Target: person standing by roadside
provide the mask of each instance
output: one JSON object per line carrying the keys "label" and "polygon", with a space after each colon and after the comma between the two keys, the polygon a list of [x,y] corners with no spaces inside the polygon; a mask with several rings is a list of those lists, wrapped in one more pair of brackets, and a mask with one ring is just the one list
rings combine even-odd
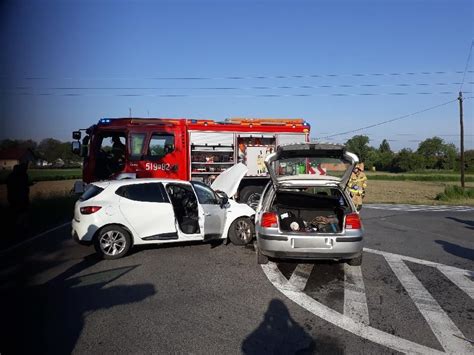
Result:
{"label": "person standing by roadside", "polygon": [[364,167],[363,163],[358,163],[355,167],[352,173],[348,184],[350,193],[351,193],[352,199],[358,211],[360,211],[362,207],[363,199],[365,195],[365,190],[367,186],[367,177],[363,171]]}
{"label": "person standing by roadside", "polygon": [[29,208],[30,203],[29,196],[29,185],[30,187],[29,178],[27,173],[28,163],[21,163],[16,165],[15,164],[13,171],[8,176],[6,181],[7,183],[7,198],[12,216],[11,220],[13,228],[12,233],[14,237],[25,237],[28,230]]}

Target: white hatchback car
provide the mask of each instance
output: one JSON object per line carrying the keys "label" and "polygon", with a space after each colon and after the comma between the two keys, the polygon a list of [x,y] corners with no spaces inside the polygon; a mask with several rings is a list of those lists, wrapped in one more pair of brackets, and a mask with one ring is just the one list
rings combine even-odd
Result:
{"label": "white hatchback car", "polygon": [[81,244],[94,244],[96,251],[106,259],[116,259],[125,255],[133,245],[154,244],[229,238],[234,244],[241,245],[247,244],[253,239],[254,233],[253,217],[256,212],[247,205],[235,202],[227,197],[235,194],[241,180],[248,170],[244,164],[237,164],[220,175],[214,182],[211,188],[199,182],[167,179],[134,179],[98,182],[91,184],[76,203],[72,225],[72,237]]}

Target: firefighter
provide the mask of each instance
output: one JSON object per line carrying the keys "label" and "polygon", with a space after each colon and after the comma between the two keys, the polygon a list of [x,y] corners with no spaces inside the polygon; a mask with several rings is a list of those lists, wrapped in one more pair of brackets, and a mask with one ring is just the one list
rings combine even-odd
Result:
{"label": "firefighter", "polygon": [[363,164],[359,162],[355,167],[351,175],[348,186],[349,186],[349,190],[351,194],[353,202],[359,212],[362,207],[362,202],[365,195],[365,190],[367,186],[367,178],[364,172],[363,173],[364,168]]}
{"label": "firefighter", "polygon": [[125,160],[125,149],[126,151],[125,145],[121,142],[120,137],[121,136],[115,135],[112,138],[112,152],[113,160],[112,164],[113,168],[113,172],[117,172],[122,170]]}
{"label": "firefighter", "polygon": [[120,137],[115,135],[115,136],[112,137],[112,151],[113,155],[120,158],[120,157],[124,156],[125,152],[125,145],[121,142]]}

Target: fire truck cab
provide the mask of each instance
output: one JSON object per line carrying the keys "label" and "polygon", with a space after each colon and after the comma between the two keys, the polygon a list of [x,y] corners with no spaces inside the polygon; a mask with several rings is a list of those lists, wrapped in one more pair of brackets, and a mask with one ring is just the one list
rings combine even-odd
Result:
{"label": "fire truck cab", "polygon": [[88,183],[101,180],[132,178],[169,178],[185,180],[197,180],[209,184],[223,171],[240,162],[246,164],[249,170],[239,187],[239,199],[255,207],[263,187],[270,180],[264,163],[266,155],[272,153],[279,144],[300,143],[309,141],[310,124],[301,119],[268,119],[234,118],[219,122],[213,120],[176,118],[177,119],[155,118],[103,118],[96,124],[88,128],[73,132],[73,151],[83,157],[83,182]]}

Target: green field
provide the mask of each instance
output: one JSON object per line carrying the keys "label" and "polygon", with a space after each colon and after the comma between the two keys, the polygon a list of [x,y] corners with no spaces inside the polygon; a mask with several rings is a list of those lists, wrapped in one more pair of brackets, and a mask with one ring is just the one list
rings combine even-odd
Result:
{"label": "green field", "polygon": [[[460,173],[449,171],[421,171],[401,173],[373,172],[366,170],[366,174],[369,180],[394,181],[421,181],[444,182],[453,182],[460,181]],[[45,181],[50,181],[76,179],[82,179],[82,172],[80,168],[76,168],[72,169],[31,169],[27,172],[32,182]],[[0,184],[4,184],[6,182],[6,178],[11,171],[9,170],[2,170],[0,173]],[[465,175],[465,182],[474,182],[474,174],[470,173]]]}
{"label": "green field", "polygon": [[[460,181],[460,174],[458,173],[447,171],[448,172],[440,171],[424,171],[420,172],[398,173],[372,172],[367,171],[366,174],[369,180],[396,181],[420,181],[443,182],[453,182]],[[474,182],[474,174],[465,174],[465,182]]]}
{"label": "green field", "polygon": [[[28,174],[31,182],[46,181],[52,181],[74,179],[82,179],[82,170],[79,168],[72,169],[28,169]],[[0,184],[5,184],[7,176],[11,173],[11,170],[0,170]]]}

